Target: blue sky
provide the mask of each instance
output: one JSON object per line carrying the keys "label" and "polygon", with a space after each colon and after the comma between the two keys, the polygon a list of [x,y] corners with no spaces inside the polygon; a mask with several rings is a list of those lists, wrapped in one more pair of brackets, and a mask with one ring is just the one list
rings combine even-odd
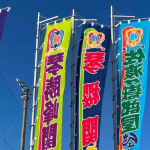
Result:
{"label": "blue sky", "polygon": [[[90,18],[98,19],[97,23],[101,23],[106,25],[110,25],[110,6],[113,5],[114,9],[125,15],[134,15],[138,18],[143,18],[150,17],[150,13],[149,8],[150,2],[147,0],[138,1],[140,0],[129,0],[123,1],[117,0],[113,1],[105,0],[94,1],[88,0],[78,0],[74,1],[68,0],[60,1],[62,0],[56,0],[52,1],[48,0],[5,0],[0,3],[0,8],[7,7],[11,7],[11,9],[7,16],[1,41],[0,48],[0,71],[8,84],[14,95],[12,95],[9,90],[1,75],[0,76],[0,108],[1,114],[3,121],[4,131],[6,135],[5,140],[13,149],[18,150],[20,147],[20,142],[22,122],[22,109],[20,105],[23,106],[23,101],[20,96],[23,92],[16,81],[16,78],[26,82],[32,93],[33,87],[33,80],[35,53],[36,26],[37,20],[37,16],[38,10],[42,16],[48,17],[52,17],[58,15],[60,19],[63,17],[70,16],[74,7],[75,12],[79,14],[85,18]],[[111,53],[110,53],[104,96],[102,110],[102,115],[100,135],[100,149],[104,150],[113,150],[113,141],[112,137],[113,135],[112,104],[112,93],[111,70]],[[66,86],[64,93],[63,120],[62,135],[62,150],[69,150],[70,136],[70,109],[70,104],[71,92],[70,88],[71,74],[70,66],[71,58],[71,49],[69,48],[67,61],[66,64]],[[149,108],[150,104],[150,99],[149,101],[150,93],[147,92],[145,107],[145,113],[143,121],[141,137],[141,143],[140,150],[146,150],[150,149],[149,142],[149,138],[150,130],[149,126],[150,122],[150,116],[149,118],[150,110]],[[26,133],[26,140],[25,149],[29,150],[30,132],[31,108],[32,106],[32,95],[28,105],[28,113],[29,121],[27,118]],[[76,35],[75,42],[79,39],[80,35],[81,27],[75,31]],[[5,143],[0,140],[0,150],[5,150]],[[0,122],[0,137],[3,137],[3,133],[1,119]],[[150,91],[150,80],[148,77],[147,86],[147,91]],[[75,57],[77,56],[78,50],[78,45],[75,51]],[[44,40],[44,33],[41,37],[41,44]],[[8,145],[6,150],[12,150]],[[150,68],[147,75],[150,76]],[[19,103],[19,105],[15,99],[15,96]],[[117,53],[117,49],[115,49],[115,53]],[[116,33],[116,37],[118,36]]]}

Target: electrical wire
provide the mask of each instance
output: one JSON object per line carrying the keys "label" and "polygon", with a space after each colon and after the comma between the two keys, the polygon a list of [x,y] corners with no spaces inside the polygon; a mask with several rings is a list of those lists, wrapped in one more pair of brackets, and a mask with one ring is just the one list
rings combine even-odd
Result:
{"label": "electrical wire", "polygon": [[[12,91],[11,90],[9,86],[3,76],[1,72],[0,73],[7,86],[11,93],[15,99],[16,101],[22,109],[23,111],[23,108],[16,98]],[[27,115],[27,117],[28,119],[31,124],[30,118],[29,120],[28,116]]]}
{"label": "electrical wire", "polygon": [[[3,125],[2,116],[1,117],[1,112],[0,110],[0,115],[1,119],[2,127],[4,139],[6,142],[5,137]],[[5,146],[6,150],[7,150],[7,147],[5,142]]]}
{"label": "electrical wire", "polygon": [[5,118],[13,107],[15,103],[15,100],[14,102],[6,114],[3,118],[4,121]]}
{"label": "electrical wire", "polygon": [[[6,138],[6,136],[12,128],[19,118],[21,116],[22,112],[21,112],[17,118],[9,129],[6,133],[5,136]],[[4,138],[3,136],[3,140],[6,140]],[[1,141],[0,140],[0,142],[1,142]]]}
{"label": "electrical wire", "polygon": [[14,150],[7,142],[0,137],[10,148]]}

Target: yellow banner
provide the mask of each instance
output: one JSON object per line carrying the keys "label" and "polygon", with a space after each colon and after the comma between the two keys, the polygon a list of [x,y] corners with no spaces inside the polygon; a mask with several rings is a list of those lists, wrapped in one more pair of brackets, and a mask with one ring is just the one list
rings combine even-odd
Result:
{"label": "yellow banner", "polygon": [[65,85],[65,68],[67,53],[69,45],[71,33],[72,21],[73,20],[69,19],[63,22],[51,25],[50,24],[47,28],[44,42],[45,42],[43,49],[42,60],[41,68],[40,73],[40,79],[38,95],[38,99],[37,117],[35,135],[35,139],[34,150],[61,150],[62,127],[62,120],[63,96]]}

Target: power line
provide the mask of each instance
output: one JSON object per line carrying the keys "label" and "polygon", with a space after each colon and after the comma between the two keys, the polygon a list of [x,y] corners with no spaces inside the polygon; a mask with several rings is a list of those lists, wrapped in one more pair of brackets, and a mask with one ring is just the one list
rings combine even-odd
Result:
{"label": "power line", "polygon": [[[9,86],[3,76],[1,72],[0,73],[1,75],[8,88],[15,99],[16,101],[22,109],[23,111],[23,108],[16,98],[15,96],[11,90]],[[29,120],[28,116],[27,115],[27,117],[28,119],[31,124],[30,118]]]}
{"label": "power line", "polygon": [[14,103],[12,105],[3,118],[4,121],[5,118],[13,107],[15,103],[15,100]]}
{"label": "power line", "polygon": [[0,137],[9,147],[14,150],[8,143],[6,143],[7,142]]}
{"label": "power line", "polygon": [[[5,141],[5,137],[3,125],[1,114],[1,110],[0,112],[0,115],[1,119],[2,127],[4,139]],[[7,147],[5,142],[5,146],[6,150],[7,150]]]}
{"label": "power line", "polygon": [[[21,112],[17,118],[9,129],[6,133],[5,136],[5,138],[8,133],[12,128],[19,118],[21,116],[22,112]],[[3,137],[3,139],[4,139],[4,138]],[[0,142],[1,142],[1,141],[0,140]]]}

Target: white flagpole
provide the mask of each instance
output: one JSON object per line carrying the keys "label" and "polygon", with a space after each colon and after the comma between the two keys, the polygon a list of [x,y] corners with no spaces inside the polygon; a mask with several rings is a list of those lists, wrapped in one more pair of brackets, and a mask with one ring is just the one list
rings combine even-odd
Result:
{"label": "white flagpole", "polygon": [[35,105],[36,92],[36,88],[37,74],[37,69],[38,55],[39,40],[39,26],[40,12],[38,12],[37,28],[36,40],[36,44],[35,57],[35,61],[34,76],[34,80],[33,95],[33,100],[32,109],[32,113],[31,128],[30,143],[30,150],[33,150],[34,140],[34,125],[35,111],[36,103]]}

